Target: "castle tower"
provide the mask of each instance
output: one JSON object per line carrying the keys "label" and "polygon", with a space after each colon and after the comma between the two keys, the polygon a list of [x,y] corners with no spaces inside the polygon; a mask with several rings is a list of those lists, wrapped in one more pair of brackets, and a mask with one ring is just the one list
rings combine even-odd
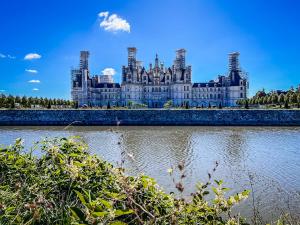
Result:
{"label": "castle tower", "polygon": [[230,53],[229,56],[229,71],[236,71],[240,70],[239,59],[239,57],[240,53],[238,52],[232,52],[234,53]]}
{"label": "castle tower", "polygon": [[135,68],[136,66],[136,57],[137,49],[134,47],[128,47],[128,66],[131,67]]}
{"label": "castle tower", "polygon": [[89,51],[81,51],[80,54],[80,69],[84,70],[84,69],[88,70],[89,66],[88,60],[89,56]]}
{"label": "castle tower", "polygon": [[176,58],[174,62],[175,68],[178,69],[184,69],[185,67],[185,58],[186,50],[184,49],[178,49],[176,52]]}

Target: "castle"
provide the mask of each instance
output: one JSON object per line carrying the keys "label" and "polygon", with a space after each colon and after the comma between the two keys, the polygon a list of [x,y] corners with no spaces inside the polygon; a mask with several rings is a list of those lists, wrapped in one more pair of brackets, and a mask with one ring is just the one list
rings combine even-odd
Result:
{"label": "castle", "polygon": [[249,86],[248,80],[246,74],[241,69],[239,65],[239,52],[229,53],[229,67],[228,74],[224,75],[220,75],[214,80],[203,83],[192,83],[192,69],[190,65],[186,65],[186,49],[180,49],[176,51],[176,57],[172,66],[167,68],[159,60],[157,54],[154,65],[150,64],[148,70],[143,66],[141,61],[136,59],[137,49],[133,47],[128,47],[128,65],[122,67],[122,81],[121,85],[113,81],[112,75],[107,74],[91,76],[88,63],[89,51],[80,51],[80,65],[78,69],[71,69],[71,92],[72,100],[78,103],[79,106],[108,106],[126,106],[130,104],[142,104],[152,108],[161,108],[167,102],[171,100],[173,106],[207,107],[208,105],[215,106],[235,106],[238,99],[246,99]]}

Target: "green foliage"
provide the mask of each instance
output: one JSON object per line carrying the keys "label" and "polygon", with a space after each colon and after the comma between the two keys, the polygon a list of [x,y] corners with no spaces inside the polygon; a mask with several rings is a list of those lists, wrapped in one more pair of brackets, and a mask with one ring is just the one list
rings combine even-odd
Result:
{"label": "green foliage", "polygon": [[[263,90],[264,91],[259,91],[251,98],[249,100],[250,105],[264,105],[269,108],[271,107],[276,108],[281,108],[282,105],[284,105],[284,108],[288,109],[289,108],[293,108],[298,107],[298,103],[300,102],[300,93],[298,89],[295,91],[294,89],[290,89],[289,91],[272,91],[268,93],[267,93]],[[244,100],[238,100],[237,103],[239,105],[243,105],[246,103],[242,101]]]}
{"label": "green foliage", "polygon": [[72,102],[68,100],[58,99],[49,99],[45,98],[31,97],[27,98],[26,96],[21,97],[19,96],[15,96],[9,95],[7,96],[1,93],[0,98],[0,108],[15,108],[17,104],[19,109],[20,108],[31,108],[32,106],[36,107],[37,106],[40,108],[51,108],[51,106],[58,107],[62,107],[71,106]]}
{"label": "green foliage", "polygon": [[169,109],[167,108],[171,108],[173,106],[173,102],[174,101],[170,100],[166,102],[163,107]]}
{"label": "green foliage", "polygon": [[133,101],[128,101],[127,105],[129,109],[137,109],[146,108],[149,107],[145,104],[137,103]]}
{"label": "green foliage", "polygon": [[[246,191],[227,198],[223,195],[228,189],[223,186],[223,181],[215,181],[214,185],[208,184],[197,184],[197,191],[193,193],[190,201],[175,198],[174,195],[167,194],[160,190],[153,178],[142,175],[135,177],[125,175],[123,168],[116,168],[96,156],[89,154],[86,144],[76,137],[41,141],[32,148],[43,152],[39,157],[33,156],[32,149],[24,151],[21,139],[16,140],[15,144],[0,149],[0,224],[88,224],[165,224],[245,224],[240,217],[232,217],[230,211],[232,206],[247,198],[250,192]],[[211,203],[206,200],[210,185],[215,196]]]}
{"label": "green foliage", "polygon": [[247,98],[245,101],[245,109],[249,109],[249,105],[248,100]]}

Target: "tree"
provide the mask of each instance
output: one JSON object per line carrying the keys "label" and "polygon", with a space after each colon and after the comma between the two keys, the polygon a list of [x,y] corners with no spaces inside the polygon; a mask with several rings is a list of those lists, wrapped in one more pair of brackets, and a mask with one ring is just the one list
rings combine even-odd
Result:
{"label": "tree", "polygon": [[268,96],[264,96],[263,99],[263,104],[268,104]]}
{"label": "tree", "polygon": [[272,102],[273,104],[277,104],[278,102],[278,95],[277,94],[273,94],[272,97]]}
{"label": "tree", "polygon": [[284,104],[284,108],[287,109],[289,108],[288,100],[286,100]]}
{"label": "tree", "polygon": [[51,101],[48,101],[48,103],[47,108],[50,109],[51,109]]}
{"label": "tree", "polygon": [[74,101],[76,102],[73,102],[73,105],[75,109],[78,109],[79,108],[79,104],[78,101]]}
{"label": "tree", "polygon": [[108,100],[107,109],[111,109],[110,102]]}
{"label": "tree", "polygon": [[16,96],[15,99],[15,103],[21,103],[21,98],[18,96]]}
{"label": "tree", "polygon": [[297,102],[297,95],[295,93],[291,93],[289,97],[289,102],[293,104],[296,104]]}
{"label": "tree", "polygon": [[31,97],[28,98],[27,107],[30,108],[33,103],[33,98]]}
{"label": "tree", "polygon": [[185,109],[189,109],[189,103],[188,100],[185,104]]}
{"label": "tree", "polygon": [[26,96],[23,96],[21,102],[22,105],[25,109],[27,107],[28,101]]}
{"label": "tree", "polygon": [[268,96],[267,101],[268,103],[266,104],[271,104],[272,102],[272,96],[270,96],[272,95]]}
{"label": "tree", "polygon": [[278,102],[282,104],[284,103],[284,98],[285,100],[284,96],[284,95],[285,94],[281,93],[278,98]]}
{"label": "tree", "polygon": [[127,106],[128,104],[128,108],[131,108],[133,104],[133,102],[132,101],[128,101]]}
{"label": "tree", "polygon": [[245,109],[249,109],[249,105],[248,100],[247,98],[245,101]]}
{"label": "tree", "polygon": [[211,104],[209,102],[208,108],[211,108]]}
{"label": "tree", "polygon": [[252,105],[254,104],[255,100],[256,99],[252,98],[249,100],[249,104]]}
{"label": "tree", "polygon": [[15,108],[15,101],[13,99],[10,104],[10,108],[13,109]]}
{"label": "tree", "polygon": [[5,107],[4,103],[6,98],[7,97],[3,94],[1,94],[0,97],[0,108]]}
{"label": "tree", "polygon": [[219,103],[219,107],[217,108],[222,109],[222,105],[223,104]]}

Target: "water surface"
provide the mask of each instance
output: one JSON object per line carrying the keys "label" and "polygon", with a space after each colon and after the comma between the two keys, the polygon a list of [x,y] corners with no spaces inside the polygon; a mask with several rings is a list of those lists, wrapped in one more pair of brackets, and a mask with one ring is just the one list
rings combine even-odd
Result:
{"label": "water surface", "polygon": [[[33,142],[38,141],[42,137],[81,136],[89,144],[91,152],[95,153],[114,164],[120,164],[122,151],[126,152],[124,165],[129,174],[143,173],[155,178],[161,187],[168,192],[176,192],[172,179],[167,172],[167,168],[175,167],[180,163],[184,162],[185,166],[184,172],[186,176],[184,180],[184,196],[188,197],[190,193],[196,190],[195,185],[198,181],[205,182],[216,161],[220,164],[213,175],[213,179],[223,179],[227,187],[232,188],[230,193],[250,189],[254,191],[254,204],[263,220],[269,222],[274,220],[283,212],[287,212],[296,217],[300,215],[300,127],[69,127],[65,129],[61,127],[0,127],[0,144],[11,144],[15,139],[20,137],[24,139],[27,146],[31,146]],[[242,203],[238,208],[242,215],[251,218],[253,211],[252,195],[249,200]],[[175,180],[180,176],[175,172]]]}

